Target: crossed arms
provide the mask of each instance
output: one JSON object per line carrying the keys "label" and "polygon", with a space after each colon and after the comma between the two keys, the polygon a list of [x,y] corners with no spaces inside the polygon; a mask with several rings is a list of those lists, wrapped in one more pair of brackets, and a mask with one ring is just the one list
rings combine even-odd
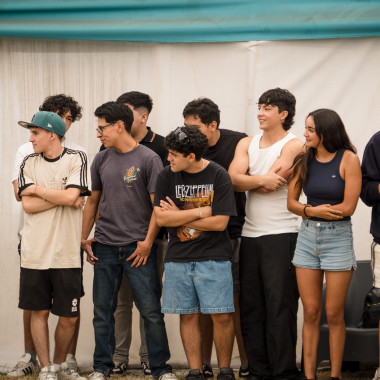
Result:
{"label": "crossed arms", "polygon": [[155,214],[157,224],[161,227],[178,227],[184,225],[187,227],[202,231],[223,231],[226,229],[229,219],[229,215],[212,215],[212,206],[207,206],[199,208],[195,208],[186,210],[180,210],[170,198],[166,196],[166,201],[162,200],[160,202],[160,206],[154,206],[154,216]]}
{"label": "crossed arms", "polygon": [[242,192],[251,190],[262,193],[266,193],[278,190],[287,183],[287,179],[292,170],[291,168],[296,155],[301,152],[303,145],[299,139],[295,138],[287,142],[283,148],[279,159],[275,161],[267,173],[260,175],[247,175],[249,167],[249,157],[248,150],[253,137],[246,137],[239,142],[236,148],[234,158],[230,165],[229,170],[235,192]]}
{"label": "crossed arms", "polygon": [[[80,208],[83,202],[83,197],[80,196],[80,189],[76,188],[68,188],[63,190],[59,189],[52,189],[40,186],[36,184],[32,184],[22,190],[20,194],[23,207],[25,213],[29,214],[41,212],[51,209],[57,206],[70,206]],[[17,186],[17,180],[13,183],[15,189]],[[20,199],[15,192],[16,200]]]}
{"label": "crossed arms", "polygon": [[289,184],[287,206],[289,211],[290,211],[297,215],[304,217],[315,217],[330,220],[339,220],[346,216],[351,216],[354,212],[356,208],[360,193],[362,180],[359,158],[352,151],[346,151],[343,156],[340,169],[340,173],[345,182],[344,195],[343,202],[335,205],[325,204],[313,207],[299,202],[299,198],[302,190],[297,182],[299,176],[298,172],[292,179]]}

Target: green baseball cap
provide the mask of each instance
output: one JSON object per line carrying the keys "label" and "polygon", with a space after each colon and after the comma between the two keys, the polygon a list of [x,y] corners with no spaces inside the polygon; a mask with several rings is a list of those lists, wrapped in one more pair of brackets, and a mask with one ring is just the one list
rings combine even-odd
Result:
{"label": "green baseball cap", "polygon": [[34,127],[42,128],[63,137],[66,132],[66,127],[65,123],[61,117],[57,114],[53,112],[39,111],[33,117],[31,123],[27,122],[19,121],[18,124],[23,127],[28,129]]}

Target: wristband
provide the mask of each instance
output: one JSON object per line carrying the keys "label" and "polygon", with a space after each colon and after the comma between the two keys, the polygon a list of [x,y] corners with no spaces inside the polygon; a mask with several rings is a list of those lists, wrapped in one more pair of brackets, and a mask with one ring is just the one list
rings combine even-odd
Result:
{"label": "wristband", "polygon": [[305,205],[303,211],[304,216],[307,218],[309,218],[309,217],[306,213],[306,208],[308,207],[312,207],[309,205]]}
{"label": "wristband", "polygon": [[203,218],[201,210],[201,208],[199,205],[199,210],[200,218]]}

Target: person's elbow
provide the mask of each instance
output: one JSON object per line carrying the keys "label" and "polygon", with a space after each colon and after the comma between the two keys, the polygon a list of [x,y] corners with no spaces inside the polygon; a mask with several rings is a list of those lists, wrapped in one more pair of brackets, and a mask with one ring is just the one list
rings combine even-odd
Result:
{"label": "person's elbow", "polygon": [[79,190],[75,189],[68,189],[65,201],[65,206],[69,206],[71,207],[75,206],[75,204],[80,194]]}
{"label": "person's elbow", "polygon": [[24,212],[27,214],[32,214],[36,211],[32,208],[32,206],[27,200],[23,198],[22,200],[22,204]]}
{"label": "person's elbow", "polygon": [[166,226],[165,221],[166,223],[165,216],[163,214],[162,210],[158,207],[155,207],[154,210],[155,220],[156,224],[160,227],[164,227]]}
{"label": "person's elbow", "polygon": [[229,173],[233,187],[234,192],[244,192],[245,190],[241,185],[239,180],[239,176],[230,172]]}
{"label": "person's elbow", "polygon": [[357,205],[357,202],[356,204],[348,206],[345,207],[343,211],[343,216],[347,216],[351,217],[354,213],[356,209]]}
{"label": "person's elbow", "polygon": [[234,192],[244,192],[246,191],[245,188],[235,183],[233,183],[233,188]]}
{"label": "person's elbow", "polygon": [[27,214],[33,214],[34,212],[32,209],[27,206],[23,206],[24,212]]}
{"label": "person's elbow", "polygon": [[229,216],[226,216],[222,215],[224,216],[219,216],[218,220],[214,223],[213,230],[218,231],[224,231],[227,227],[229,220]]}

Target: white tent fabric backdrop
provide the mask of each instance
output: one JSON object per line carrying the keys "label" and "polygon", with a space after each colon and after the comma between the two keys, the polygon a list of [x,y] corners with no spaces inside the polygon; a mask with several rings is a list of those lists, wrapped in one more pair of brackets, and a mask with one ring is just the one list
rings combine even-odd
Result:
{"label": "white tent fabric backdrop", "polygon": [[[83,118],[74,124],[69,132],[69,138],[86,147],[91,161],[101,145],[96,138],[96,118],[92,115],[95,108],[106,101],[114,100],[122,93],[133,90],[149,93],[155,102],[148,124],[158,133],[164,135],[183,123],[182,110],[188,101],[201,96],[209,97],[218,104],[221,110],[221,127],[245,132],[251,135],[259,132],[256,114],[258,97],[267,89],[281,87],[289,90],[297,97],[297,113],[292,131],[303,141],[304,120],[307,113],[318,108],[332,108],[340,114],[361,159],[367,141],[380,127],[378,114],[380,110],[380,38],[369,38],[299,41],[181,44],[38,40],[30,39],[0,38],[0,118],[1,190],[0,233],[2,244],[0,258],[1,277],[0,346],[0,369],[15,363],[23,348],[22,312],[17,309],[18,298],[19,266],[16,235],[20,205],[14,199],[11,183],[11,176],[16,149],[30,137],[28,131],[18,126],[17,120],[30,120],[46,96],[61,93],[72,95],[83,107]],[[92,322],[92,267],[87,264],[84,271],[86,296],[82,300],[81,310],[82,320],[77,355],[80,365],[91,365],[94,344]],[[369,232],[370,210],[360,200],[353,221],[354,239],[357,259],[369,259],[371,238]],[[166,315],[166,322],[172,355],[171,363],[187,363],[179,335],[178,316]],[[134,336],[129,362],[137,364],[139,339],[137,318],[134,318]],[[233,364],[238,365],[238,350],[234,349]],[[55,326],[55,318],[51,317],[51,337]],[[302,325],[302,311],[299,312],[299,333]]]}

